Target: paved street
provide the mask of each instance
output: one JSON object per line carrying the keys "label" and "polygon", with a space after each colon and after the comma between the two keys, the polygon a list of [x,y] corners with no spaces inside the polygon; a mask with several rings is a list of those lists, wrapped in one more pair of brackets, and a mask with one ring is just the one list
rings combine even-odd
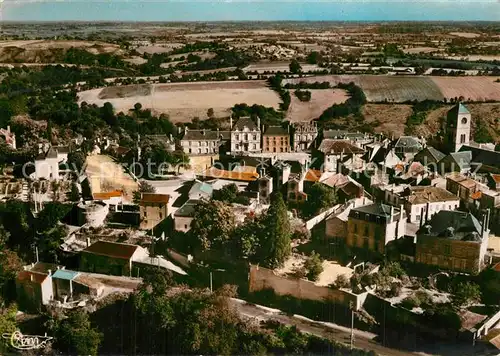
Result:
{"label": "paved street", "polygon": [[[288,316],[279,310],[258,305],[250,304],[242,300],[233,298],[234,303],[241,315],[261,321],[270,320],[275,320],[287,325],[294,325],[301,331],[323,337],[327,337],[339,342],[349,345],[350,341],[350,328],[331,323],[314,321],[299,315]],[[388,348],[383,346],[375,340],[376,335],[372,333],[354,329],[355,338],[354,345],[357,348],[373,351],[382,356],[398,356],[411,355],[428,356],[432,355],[449,356],[499,356],[497,352],[481,345],[474,347],[461,344],[447,343],[438,343],[431,345],[425,347],[425,352],[413,352],[402,350]]]}

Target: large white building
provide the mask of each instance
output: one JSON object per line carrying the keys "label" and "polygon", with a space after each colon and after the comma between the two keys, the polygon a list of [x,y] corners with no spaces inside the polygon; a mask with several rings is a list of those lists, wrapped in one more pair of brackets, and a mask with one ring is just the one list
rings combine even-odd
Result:
{"label": "large white building", "polygon": [[69,151],[67,147],[59,146],[51,146],[45,153],[41,152],[35,160],[35,179],[58,180],[59,178],[59,165],[63,163],[67,162],[68,152]]}
{"label": "large white building", "polygon": [[400,197],[407,213],[408,219],[411,223],[418,223],[421,221],[429,220],[433,215],[440,211],[452,211],[457,209],[460,204],[460,200],[458,196],[442,188],[431,186],[412,186],[405,190]]}
{"label": "large white building", "polygon": [[231,118],[231,154],[242,154],[259,153],[262,151],[261,144],[261,139],[260,120],[258,117],[256,123],[249,117],[242,117],[237,120],[233,127]]}
{"label": "large white building", "polygon": [[447,127],[448,133],[447,138],[449,147],[452,152],[456,152],[464,145],[469,145],[471,137],[471,114],[465,106],[459,103],[450,110],[447,115]]}

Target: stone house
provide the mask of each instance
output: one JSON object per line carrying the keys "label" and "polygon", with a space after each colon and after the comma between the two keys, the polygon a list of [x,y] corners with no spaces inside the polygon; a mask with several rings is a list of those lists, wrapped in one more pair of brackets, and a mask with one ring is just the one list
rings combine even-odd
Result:
{"label": "stone house", "polygon": [[59,174],[59,165],[63,163],[67,162],[67,160],[69,149],[63,146],[50,146],[46,152],[41,152],[35,159],[35,169],[34,178],[37,179],[56,180],[60,179]]}
{"label": "stone house", "polygon": [[332,171],[339,172],[338,165],[340,164],[346,159],[350,158],[355,155],[361,156],[365,151],[361,148],[354,145],[346,140],[324,139],[323,140],[318,148],[319,157],[323,163],[323,171]]}
{"label": "stone house", "polygon": [[147,193],[141,193],[141,199],[139,203],[141,220],[140,227],[142,229],[152,229],[162,221],[168,216],[168,204],[171,196],[165,194]]}
{"label": "stone house", "polygon": [[219,154],[219,147],[223,141],[224,135],[227,135],[227,132],[216,130],[191,130],[186,127],[184,134],[180,141],[181,147],[184,152],[189,155],[214,155]]}
{"label": "stone house", "polygon": [[446,176],[446,190],[454,194],[462,200],[467,201],[471,198],[473,194],[479,191],[479,186],[477,182],[461,174],[455,173]]}
{"label": "stone house", "polygon": [[354,208],[349,213],[346,242],[347,246],[367,250],[379,254],[385,254],[385,248],[388,243],[403,237],[406,232],[406,214],[402,206],[398,208],[380,203],[372,204]]}
{"label": "stone house", "polygon": [[416,248],[416,262],[433,266],[438,268],[458,271],[468,273],[476,273],[484,268],[484,259],[487,251],[489,230],[488,228],[489,218],[489,213],[484,215],[481,222],[470,213],[458,211],[439,211],[417,231]]}
{"label": "stone house", "polygon": [[267,153],[279,153],[290,152],[290,138],[289,129],[286,129],[280,126],[268,126],[262,137],[262,152]]}
{"label": "stone house", "polygon": [[460,200],[457,195],[439,187],[427,186],[411,186],[402,192],[401,196],[408,219],[409,222],[414,223],[419,223],[422,218],[430,219],[436,212],[443,210],[456,210],[460,204]]}
{"label": "stone house", "polygon": [[287,201],[291,203],[300,204],[307,200],[307,195],[304,191],[304,184],[306,172],[301,172],[296,174],[290,174],[287,185]]}
{"label": "stone house", "polygon": [[318,135],[318,130],[317,126],[315,122],[302,122],[298,123],[293,123],[293,151],[298,152],[309,151],[312,147],[312,146]]}
{"label": "stone house", "polygon": [[357,199],[353,199],[345,203],[339,212],[335,212],[328,216],[325,220],[325,238],[333,240],[337,240],[336,242],[344,244],[347,240],[349,212],[354,208],[366,205],[373,204],[373,202],[367,198],[359,198]]}
{"label": "stone house", "polygon": [[179,209],[177,209],[173,215],[174,219],[174,227],[176,231],[183,232],[187,232],[190,230],[191,224],[194,218],[195,210],[196,205],[199,203],[199,200],[190,199],[184,203]]}
{"label": "stone house", "polygon": [[17,298],[16,300],[20,310],[31,312],[38,312],[54,298],[52,284],[51,275],[50,277],[51,272],[45,273],[28,270],[23,270],[18,273],[16,279],[16,290]]}
{"label": "stone house", "polygon": [[146,250],[140,246],[121,243],[102,241],[97,241],[97,242],[89,246],[81,252],[80,259],[80,270],[94,273],[107,274],[121,276],[132,276],[132,261],[147,258],[148,254]]}
{"label": "stone house", "polygon": [[239,154],[260,153],[262,150],[261,145],[261,141],[260,118],[257,118],[257,124],[249,117],[240,117],[233,126],[231,117],[231,138],[230,143],[231,147],[230,154]]}

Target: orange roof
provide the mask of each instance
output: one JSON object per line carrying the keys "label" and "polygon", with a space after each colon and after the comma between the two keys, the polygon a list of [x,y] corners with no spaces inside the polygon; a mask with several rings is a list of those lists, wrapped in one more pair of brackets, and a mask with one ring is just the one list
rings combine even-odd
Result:
{"label": "orange roof", "polygon": [[471,193],[471,198],[474,200],[480,199],[482,196],[482,192],[480,191],[478,191],[476,192],[472,194]]}
{"label": "orange roof", "polygon": [[142,193],[141,198],[141,203],[168,203],[170,198],[170,196],[166,194],[146,193]]}
{"label": "orange roof", "polygon": [[82,251],[84,252],[99,255],[122,259],[126,259],[130,260],[136,251],[139,246],[135,245],[120,243],[111,242],[99,240]]}
{"label": "orange roof", "polygon": [[500,262],[499,262],[493,266],[493,269],[498,272],[500,272]]}
{"label": "orange roof", "polygon": [[231,171],[216,169],[218,168],[211,167],[201,174],[204,175],[202,176],[220,179],[236,180],[241,181],[255,181],[259,177],[259,173],[239,172]]}
{"label": "orange roof", "polygon": [[491,174],[491,178],[492,177],[496,184],[500,184],[500,174]]}
{"label": "orange roof", "polygon": [[114,197],[121,197],[123,194],[124,193],[120,190],[117,190],[109,192],[104,192],[94,193],[93,196],[94,200],[107,200]]}
{"label": "orange roof", "polygon": [[36,272],[28,271],[23,270],[18,273],[17,278],[18,281],[26,281],[39,284],[43,283],[47,277],[47,275],[45,274],[40,273]]}
{"label": "orange roof", "polygon": [[305,179],[305,181],[315,182],[319,181],[319,180],[321,176],[321,171],[313,169],[309,169],[306,174]]}

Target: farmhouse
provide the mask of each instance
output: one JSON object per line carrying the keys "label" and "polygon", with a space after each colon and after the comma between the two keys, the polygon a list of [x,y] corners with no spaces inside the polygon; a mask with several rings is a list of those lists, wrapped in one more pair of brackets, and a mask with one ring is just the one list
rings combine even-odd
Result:
{"label": "farmhouse", "polygon": [[233,127],[231,117],[231,154],[242,154],[259,153],[262,151],[261,146],[261,141],[260,118],[257,118],[257,124],[249,117],[242,117],[237,120]]}
{"label": "farmhouse", "polygon": [[151,229],[165,219],[168,215],[168,204],[171,196],[165,194],[147,193],[142,193],[140,202],[139,202],[141,221],[140,225],[141,229]]}
{"label": "farmhouse", "polygon": [[186,154],[193,155],[214,155],[219,153],[219,148],[220,144],[223,139],[223,132],[219,132],[219,130],[214,131],[212,130],[190,130],[186,127],[183,137],[180,141],[182,149]]}
{"label": "farmhouse", "polygon": [[354,145],[346,140],[324,139],[323,140],[318,148],[318,151],[323,161],[324,167],[324,171],[338,171],[337,165],[343,162],[344,158],[348,158],[354,155],[361,155],[365,152],[363,149]]}

